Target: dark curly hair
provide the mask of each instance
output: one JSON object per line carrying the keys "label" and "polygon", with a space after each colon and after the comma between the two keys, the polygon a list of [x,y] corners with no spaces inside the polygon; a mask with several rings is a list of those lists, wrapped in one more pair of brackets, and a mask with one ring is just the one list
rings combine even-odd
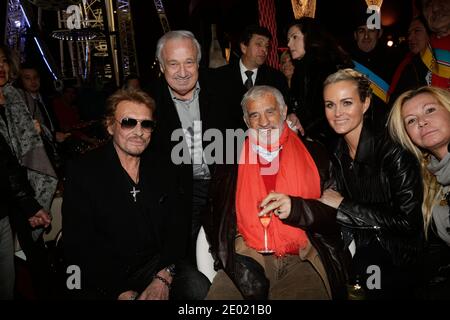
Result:
{"label": "dark curly hair", "polygon": [[257,25],[250,25],[245,28],[240,37],[240,43],[242,43],[247,46],[248,46],[249,43],[254,34],[266,37],[270,40],[272,40],[272,35],[269,30],[265,27]]}
{"label": "dark curly hair", "polygon": [[314,60],[320,64],[327,63],[331,63],[337,67],[338,69],[353,66],[349,55],[340,47],[335,39],[316,19],[308,17],[303,17],[290,23],[287,29],[288,31],[291,27],[296,26],[300,30],[304,37],[305,57],[301,59]]}

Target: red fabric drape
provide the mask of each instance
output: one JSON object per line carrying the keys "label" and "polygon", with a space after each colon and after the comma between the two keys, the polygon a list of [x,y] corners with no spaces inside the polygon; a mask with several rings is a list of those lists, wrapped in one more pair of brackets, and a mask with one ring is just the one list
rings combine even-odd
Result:
{"label": "red fabric drape", "polygon": [[267,64],[278,70],[279,62],[277,51],[278,46],[277,35],[276,12],[275,4],[275,0],[258,0],[259,24],[268,28],[272,35],[272,45],[270,51],[268,55]]}

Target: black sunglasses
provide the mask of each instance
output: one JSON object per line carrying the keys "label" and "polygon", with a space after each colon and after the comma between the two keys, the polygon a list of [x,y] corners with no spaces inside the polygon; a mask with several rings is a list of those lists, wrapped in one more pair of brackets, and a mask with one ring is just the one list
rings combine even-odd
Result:
{"label": "black sunglasses", "polygon": [[139,120],[131,118],[123,118],[121,121],[115,120],[120,123],[122,129],[125,129],[129,130],[135,128],[138,123],[140,123],[142,129],[152,131],[154,130],[156,126],[156,122],[152,120],[145,119],[143,120]]}

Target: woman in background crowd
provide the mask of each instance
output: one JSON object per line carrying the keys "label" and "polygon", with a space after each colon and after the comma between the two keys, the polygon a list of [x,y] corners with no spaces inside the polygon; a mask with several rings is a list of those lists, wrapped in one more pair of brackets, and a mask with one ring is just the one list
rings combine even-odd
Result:
{"label": "woman in background crowd", "polygon": [[291,85],[291,92],[298,104],[297,115],[308,135],[328,144],[330,139],[334,134],[330,129],[326,121],[323,106],[322,86],[323,82],[327,76],[341,68],[353,66],[348,56],[337,44],[333,36],[323,29],[321,25],[313,18],[304,17],[294,22],[289,28],[287,35],[289,49],[295,68],[292,78]]}
{"label": "woman in background crowd", "polygon": [[280,69],[281,71],[285,76],[287,80],[289,88],[291,87],[291,83],[292,77],[294,73],[295,68],[289,51],[285,51],[281,54],[280,59]]}

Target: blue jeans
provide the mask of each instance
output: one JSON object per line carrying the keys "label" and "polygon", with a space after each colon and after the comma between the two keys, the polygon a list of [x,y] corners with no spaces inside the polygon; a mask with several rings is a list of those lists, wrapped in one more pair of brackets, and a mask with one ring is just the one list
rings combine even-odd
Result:
{"label": "blue jeans", "polygon": [[12,300],[14,297],[14,284],[15,280],[14,257],[14,243],[11,229],[8,216],[0,219],[0,300]]}

